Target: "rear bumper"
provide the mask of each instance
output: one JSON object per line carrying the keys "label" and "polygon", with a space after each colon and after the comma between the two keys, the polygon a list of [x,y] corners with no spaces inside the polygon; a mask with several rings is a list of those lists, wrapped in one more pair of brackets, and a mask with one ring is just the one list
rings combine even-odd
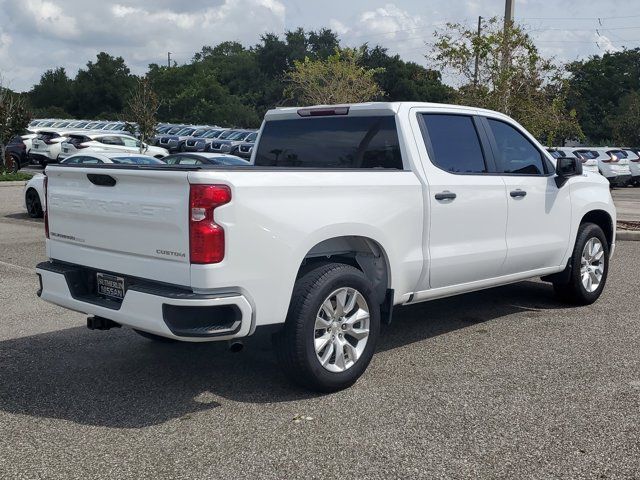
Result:
{"label": "rear bumper", "polygon": [[191,342],[198,342],[222,340],[244,337],[252,333],[252,324],[253,314],[251,305],[243,295],[238,293],[197,294],[182,288],[146,281],[139,281],[129,287],[122,302],[110,301],[87,291],[86,280],[89,271],[83,267],[54,262],[44,262],[37,265],[36,269],[41,285],[38,295],[43,299],[54,304],[79,312],[109,319],[120,324],[168,338]]}
{"label": "rear bumper", "polygon": [[57,161],[57,156],[56,158],[52,158],[47,155],[50,155],[49,152],[44,153],[44,152],[39,153],[35,153],[31,150],[30,156],[33,162],[40,163],[40,162],[51,163],[56,163]]}
{"label": "rear bumper", "polygon": [[631,180],[631,174],[616,174],[618,175],[606,177],[607,178],[611,184],[619,185],[623,185],[627,183]]}

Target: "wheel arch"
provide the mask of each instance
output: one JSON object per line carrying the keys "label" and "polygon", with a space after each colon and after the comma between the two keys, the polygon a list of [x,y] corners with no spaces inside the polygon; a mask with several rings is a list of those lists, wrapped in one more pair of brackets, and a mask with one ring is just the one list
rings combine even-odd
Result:
{"label": "wheel arch", "polygon": [[580,225],[587,223],[592,223],[598,225],[603,231],[608,244],[609,249],[611,249],[614,239],[614,229],[613,220],[610,214],[604,210],[596,209],[595,210],[591,210],[584,214],[580,222]]}
{"label": "wheel arch", "polygon": [[296,278],[301,276],[318,263],[328,261],[347,264],[359,269],[371,282],[380,304],[384,302],[388,290],[391,286],[391,270],[388,254],[380,242],[368,236],[362,235],[341,235],[328,238],[318,242],[308,250],[299,266]]}

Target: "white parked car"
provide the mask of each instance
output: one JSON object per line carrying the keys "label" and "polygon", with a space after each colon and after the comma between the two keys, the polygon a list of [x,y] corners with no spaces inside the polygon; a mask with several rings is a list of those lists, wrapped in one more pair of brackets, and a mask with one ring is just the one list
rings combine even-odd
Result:
{"label": "white parked car", "polygon": [[52,129],[46,129],[38,132],[36,137],[31,139],[31,147],[29,153],[33,161],[40,163],[44,167],[50,163],[58,162],[61,151],[61,143],[66,140],[64,131],[59,131]]}
{"label": "white parked car", "polygon": [[87,326],[102,330],[125,324],[150,339],[198,342],[224,340],[235,343],[261,330],[273,334],[276,353],[288,376],[310,389],[332,391],[351,386],[365,370],[374,353],[382,322],[390,322],[393,305],[412,304],[538,277],[552,283],[560,299],[577,304],[594,303],[603,291],[615,242],[616,212],[606,179],[595,175],[582,175],[582,162],[576,158],[553,159],[523,127],[502,113],[460,106],[404,102],[275,109],[267,113],[252,156],[252,166],[167,165],[162,168],[52,165],[48,168],[47,261],[37,265],[42,299],[88,315]]}
{"label": "white parked car", "polygon": [[[62,143],[61,147],[60,158],[65,158],[88,149],[126,153],[140,153],[140,149],[141,141],[130,135],[112,132],[74,132]],[[162,158],[170,154],[165,148],[143,144],[143,154],[158,158]]]}
{"label": "white parked car", "polygon": [[[107,164],[130,165],[165,165],[164,161],[146,155],[136,154],[130,154],[119,152],[93,150],[71,156],[60,161],[60,164],[69,165],[92,165]],[[42,174],[36,174],[25,184],[24,193],[25,207],[30,217],[35,218],[41,218],[46,208],[45,181],[46,175]]]}
{"label": "white parked car", "polygon": [[565,148],[566,152],[570,155],[574,155],[582,161],[583,165],[583,171],[586,171],[598,174],[600,172],[598,164],[598,153],[593,151],[588,148]]}
{"label": "white parked car", "polygon": [[627,157],[629,162],[629,166],[631,174],[631,179],[629,183],[635,186],[640,186],[640,151],[633,149],[625,149],[623,150]]}
{"label": "white parked car", "polygon": [[631,179],[631,173],[629,165],[629,161],[626,157],[624,153],[620,154],[620,149],[612,147],[594,147],[588,149],[598,154],[597,160],[600,173],[609,181],[611,185],[620,186],[626,185]]}

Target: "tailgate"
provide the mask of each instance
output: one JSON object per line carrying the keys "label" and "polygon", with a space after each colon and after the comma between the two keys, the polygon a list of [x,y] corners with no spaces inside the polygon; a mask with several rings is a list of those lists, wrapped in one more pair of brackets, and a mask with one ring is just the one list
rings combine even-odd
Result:
{"label": "tailgate", "polygon": [[189,200],[188,171],[104,168],[49,167],[47,171],[48,181],[47,191],[49,231],[48,254],[50,258],[112,272],[186,286],[190,284],[188,204]]}

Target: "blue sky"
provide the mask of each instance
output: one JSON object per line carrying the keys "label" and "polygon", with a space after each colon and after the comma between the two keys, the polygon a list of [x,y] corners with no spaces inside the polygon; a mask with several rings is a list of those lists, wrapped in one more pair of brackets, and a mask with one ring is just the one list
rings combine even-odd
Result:
{"label": "blue sky", "polygon": [[[504,0],[398,0],[394,1],[334,0],[193,0],[189,2],[174,0],[111,0],[104,2],[81,0],[0,0],[3,20],[0,24],[0,73],[6,86],[18,90],[28,90],[46,69],[64,65],[72,76],[100,51],[123,56],[135,74],[144,72],[148,63],[165,63],[167,50],[178,63],[185,63],[203,46],[234,39],[248,45],[255,44],[263,32],[279,33],[301,26],[307,29],[330,27],[337,31],[346,45],[381,44],[406,59],[427,65],[426,53],[434,31],[448,21],[464,22],[474,26],[478,15],[489,17],[504,14]],[[615,50],[640,46],[640,2],[629,0],[573,1],[515,0],[515,19],[527,27],[543,54],[567,61]]]}

